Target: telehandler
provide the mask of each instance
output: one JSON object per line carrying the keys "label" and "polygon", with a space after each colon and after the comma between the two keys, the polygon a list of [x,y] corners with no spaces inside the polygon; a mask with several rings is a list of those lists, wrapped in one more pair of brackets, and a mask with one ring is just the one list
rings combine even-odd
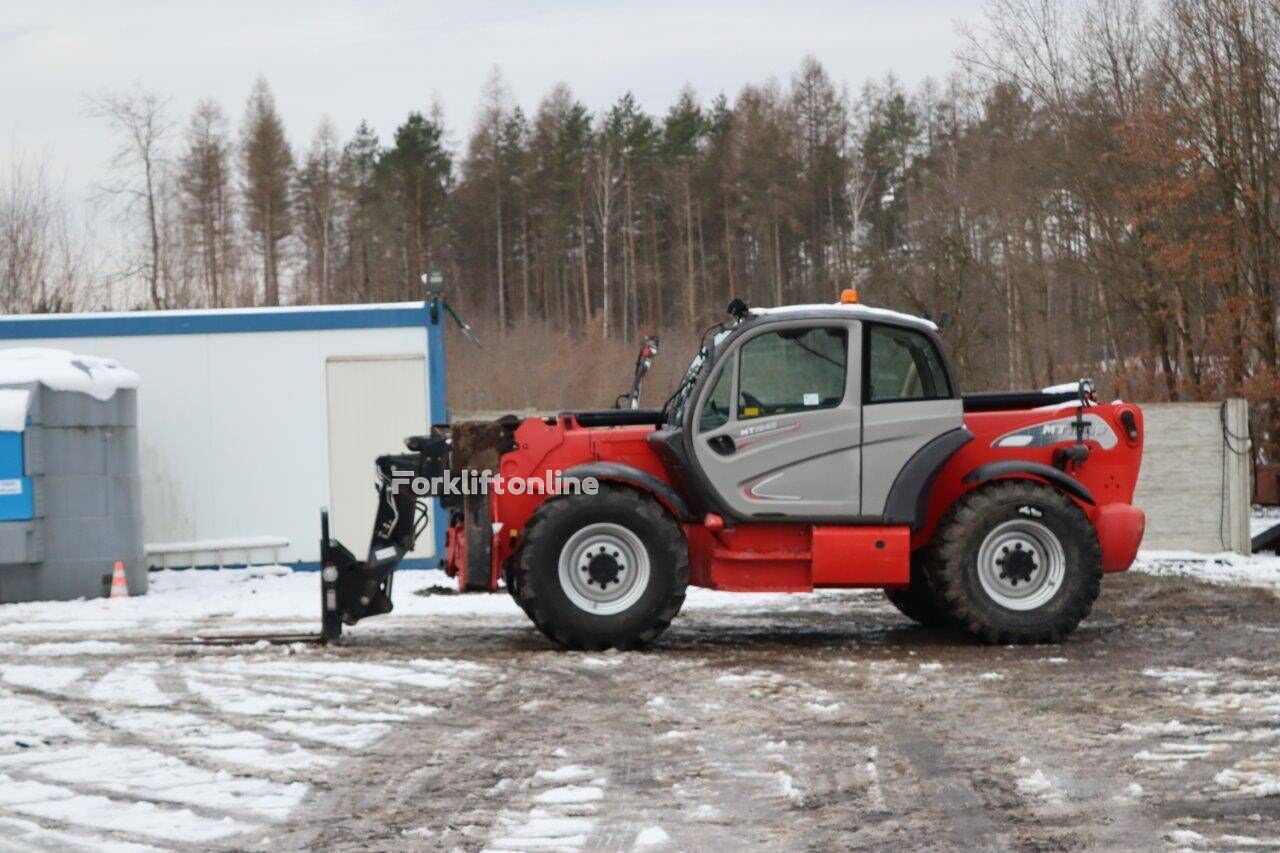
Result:
{"label": "telehandler", "polygon": [[[1070,634],[1092,609],[1104,574],[1128,569],[1143,537],[1145,515],[1131,504],[1143,448],[1143,413],[1133,403],[1098,403],[1089,380],[1043,391],[961,394],[936,326],[928,320],[863,305],[851,290],[837,303],[759,309],[734,299],[727,319],[708,330],[680,383],[662,407],[565,412],[553,417],[455,423],[406,440],[409,452],[377,459],[379,510],[365,561],[322,532],[323,640],[338,638],[342,625],[390,610],[391,575],[424,526],[431,502],[408,484],[466,471],[597,486],[549,495],[512,490],[441,498],[448,525],[443,567],[465,593],[506,590],[543,634],[572,649],[636,648],[656,639],[679,613],[689,585],[737,592],[805,592],[825,588],[880,588],[902,613],[923,625],[952,625],[992,644],[1056,642]],[[633,406],[658,340],[646,338],[631,394],[619,397]]]}

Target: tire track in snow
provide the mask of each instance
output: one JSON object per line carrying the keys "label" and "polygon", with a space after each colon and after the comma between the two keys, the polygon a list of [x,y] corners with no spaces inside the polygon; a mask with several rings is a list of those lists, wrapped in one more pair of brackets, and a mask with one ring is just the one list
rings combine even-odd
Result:
{"label": "tire track in snow", "polygon": [[[380,719],[379,726],[398,725],[434,713],[423,693],[471,686],[457,675],[457,666],[417,660],[368,667],[365,679],[351,679],[351,664],[335,661],[312,661],[297,674],[264,657],[204,656],[180,662],[79,660],[46,665],[26,662],[0,668],[0,817],[21,832],[25,845],[72,845],[81,837],[100,847],[161,842],[165,846],[203,846],[274,831],[307,799],[327,785],[327,770],[342,752],[358,751],[367,746],[339,721],[345,715]],[[322,683],[332,673],[339,682],[360,681],[369,687],[345,691],[344,700],[357,699],[357,707],[317,701],[333,689]],[[293,700],[282,709],[274,688],[283,683]],[[298,720],[279,720],[279,712],[297,712]],[[308,691],[306,678],[319,683]]]}

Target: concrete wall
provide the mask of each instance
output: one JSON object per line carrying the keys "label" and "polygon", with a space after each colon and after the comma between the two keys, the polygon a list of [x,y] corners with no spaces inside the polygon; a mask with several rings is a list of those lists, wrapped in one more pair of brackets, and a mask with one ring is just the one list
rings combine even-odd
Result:
{"label": "concrete wall", "polygon": [[[1134,503],[1148,514],[1146,532],[1142,548],[1146,550],[1186,550],[1210,553],[1229,551],[1249,554],[1250,468],[1247,441],[1224,437],[1222,403],[1142,404],[1146,431],[1142,466]],[[1226,427],[1233,436],[1247,435],[1247,402],[1235,398],[1226,402]]]}

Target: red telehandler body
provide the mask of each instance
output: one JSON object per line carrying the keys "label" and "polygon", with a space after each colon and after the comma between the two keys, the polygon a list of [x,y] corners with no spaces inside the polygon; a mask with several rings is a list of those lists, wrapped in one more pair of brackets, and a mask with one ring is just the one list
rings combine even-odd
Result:
{"label": "red telehandler body", "polygon": [[[1088,380],[1043,391],[961,395],[935,326],[927,320],[864,306],[849,291],[839,304],[751,310],[735,299],[730,319],[708,331],[681,384],[662,408],[567,412],[554,417],[459,423],[405,441],[412,452],[378,459],[380,508],[367,561],[360,561],[325,532],[323,540],[324,638],[365,616],[389,611],[391,574],[422,526],[429,488],[447,474],[486,478],[489,493],[446,496],[440,502],[449,517],[444,567],[464,591],[508,591],[543,634],[567,648],[633,648],[655,639],[678,613],[688,584],[720,590],[805,592],[820,588],[881,588],[903,613],[922,624],[951,624],[993,643],[1057,641],[1072,631],[1091,609],[1104,574],[1129,568],[1143,535],[1144,515],[1131,504],[1143,449],[1143,413],[1132,403],[1097,403]],[[631,401],[657,344],[647,339]]]}

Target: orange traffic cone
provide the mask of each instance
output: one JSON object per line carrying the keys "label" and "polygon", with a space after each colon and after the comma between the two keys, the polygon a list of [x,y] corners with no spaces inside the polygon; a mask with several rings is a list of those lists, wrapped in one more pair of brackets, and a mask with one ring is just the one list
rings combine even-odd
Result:
{"label": "orange traffic cone", "polygon": [[123,562],[118,560],[114,564],[111,584],[109,596],[112,599],[129,597],[129,592]]}

